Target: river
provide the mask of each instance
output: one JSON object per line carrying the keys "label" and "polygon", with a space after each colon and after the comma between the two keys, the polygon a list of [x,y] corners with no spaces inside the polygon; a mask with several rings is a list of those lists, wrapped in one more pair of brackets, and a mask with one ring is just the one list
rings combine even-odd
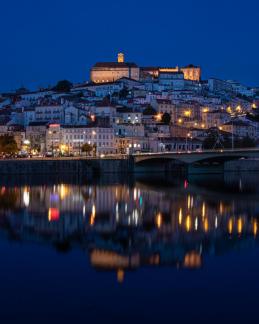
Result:
{"label": "river", "polygon": [[258,311],[259,271],[258,245],[259,229],[259,173],[227,173],[220,175],[199,175],[187,178],[179,177],[166,178],[162,175],[120,179],[112,176],[99,179],[65,177],[8,177],[0,179],[0,274],[0,318],[1,323],[156,323],[160,322],[181,323],[214,323],[234,322],[246,323],[259,321]]}

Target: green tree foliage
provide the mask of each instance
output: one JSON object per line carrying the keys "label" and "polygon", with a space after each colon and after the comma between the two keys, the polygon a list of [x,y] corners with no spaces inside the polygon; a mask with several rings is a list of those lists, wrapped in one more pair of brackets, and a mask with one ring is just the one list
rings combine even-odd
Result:
{"label": "green tree foliage", "polygon": [[169,125],[171,120],[171,117],[169,113],[165,112],[162,116],[162,121],[161,119],[162,123]]}
{"label": "green tree foliage", "polygon": [[156,115],[157,112],[156,111],[151,105],[149,105],[144,109],[143,114],[144,115]]}
{"label": "green tree foliage", "polygon": [[18,150],[17,144],[14,138],[14,136],[10,135],[2,135],[4,136],[0,136],[0,151],[1,153],[12,154],[17,152]]}
{"label": "green tree foliage", "polygon": [[85,152],[87,156],[88,155],[93,151],[93,146],[87,143],[84,143],[81,148],[81,150],[84,154]]}
{"label": "green tree foliage", "polygon": [[54,91],[61,92],[69,92],[72,86],[72,83],[70,81],[66,80],[60,80],[62,81],[58,81],[58,82],[54,88],[53,89]]}

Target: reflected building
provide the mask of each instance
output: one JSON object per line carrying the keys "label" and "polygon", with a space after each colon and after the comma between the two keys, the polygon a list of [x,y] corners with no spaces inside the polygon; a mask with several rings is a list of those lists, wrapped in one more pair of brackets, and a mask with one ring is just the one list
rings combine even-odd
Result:
{"label": "reflected building", "polygon": [[225,186],[229,187],[230,179],[217,191],[193,184],[189,184],[184,180],[175,186],[161,186],[137,182],[132,185],[117,183],[102,185],[89,184],[83,185],[73,185],[61,184],[36,186],[0,187],[0,210],[1,214],[0,229],[10,235],[23,241],[51,243],[56,242],[62,243],[67,242],[72,246],[76,246],[86,251],[93,267],[102,270],[114,270],[117,274],[118,281],[123,281],[126,270],[133,270],[143,266],[154,267],[168,265],[180,268],[191,268],[196,269],[202,266],[204,258],[207,254],[221,254],[239,246],[247,246],[257,243],[258,227],[258,219],[257,192],[245,191],[247,187],[243,181],[241,188],[239,182],[233,181],[236,191],[224,191]]}

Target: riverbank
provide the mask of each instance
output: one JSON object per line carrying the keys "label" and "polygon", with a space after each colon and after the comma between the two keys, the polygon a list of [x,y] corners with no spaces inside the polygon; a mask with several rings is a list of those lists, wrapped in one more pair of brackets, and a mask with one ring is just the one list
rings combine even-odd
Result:
{"label": "riverbank", "polygon": [[106,159],[68,158],[61,158],[41,159],[12,159],[0,160],[0,174],[4,175],[29,174],[95,174],[108,173],[125,174],[133,172],[132,166],[132,162],[128,159]]}
{"label": "riverbank", "polygon": [[76,158],[68,158],[64,159],[58,158],[53,158],[49,159],[14,159],[0,160],[0,175],[39,175],[46,174],[62,175],[66,174],[77,175],[98,175],[105,174],[128,175],[136,173],[171,173],[192,174],[215,173],[246,171],[259,171],[259,159],[244,159],[228,161],[223,164],[212,165],[208,166],[196,166],[184,164],[180,164],[174,161],[162,161],[153,165],[151,164],[140,167],[135,165],[133,159],[129,158],[112,158],[98,159]]}

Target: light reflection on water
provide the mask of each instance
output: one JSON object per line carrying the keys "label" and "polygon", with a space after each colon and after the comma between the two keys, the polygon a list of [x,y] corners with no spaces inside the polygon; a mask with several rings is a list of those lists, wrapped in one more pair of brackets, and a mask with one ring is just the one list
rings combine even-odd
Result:
{"label": "light reflection on water", "polygon": [[118,282],[122,283],[128,270],[149,267],[171,266],[180,269],[198,269],[207,265],[203,258],[207,255],[220,255],[244,246],[252,246],[257,243],[258,231],[258,215],[259,210],[257,201],[259,196],[256,185],[256,178],[252,175],[243,175],[227,174],[224,179],[205,177],[199,177],[191,179],[174,179],[171,183],[161,179],[137,179],[128,184],[119,181],[100,184],[84,182],[80,184],[68,184],[60,182],[52,184],[1,184],[0,191],[1,228],[12,240],[48,243],[63,252],[75,249],[86,251],[92,267],[99,270],[111,270],[116,273]]}
{"label": "light reflection on water", "polygon": [[135,323],[221,323],[234,321],[242,323],[255,322],[258,317],[258,281],[259,263],[258,252],[259,190],[258,186],[259,174],[234,174],[230,173],[224,175],[194,176],[187,179],[149,175],[133,178],[102,177],[98,179],[68,177],[27,177],[0,179],[0,323],[7,323]]}

